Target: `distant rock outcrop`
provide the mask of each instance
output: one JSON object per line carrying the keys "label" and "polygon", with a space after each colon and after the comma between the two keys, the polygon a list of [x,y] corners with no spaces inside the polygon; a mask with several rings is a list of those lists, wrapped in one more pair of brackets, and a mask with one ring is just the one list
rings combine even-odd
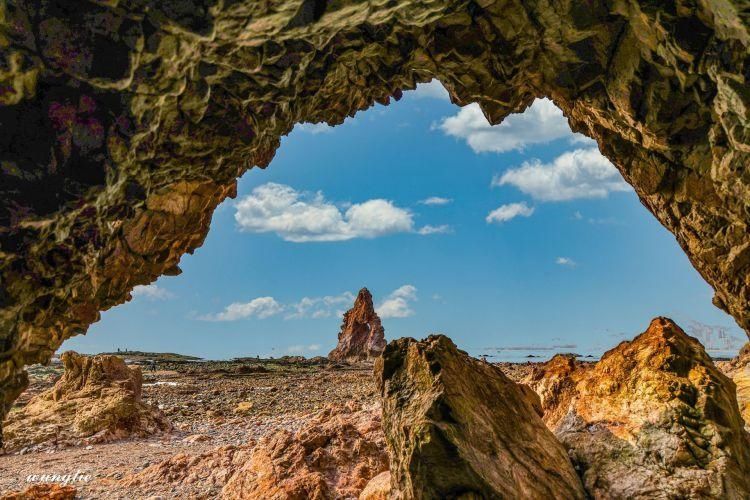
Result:
{"label": "distant rock outcrop", "polygon": [[568,449],[574,462],[581,472],[587,492],[594,498],[750,498],[750,438],[745,431],[735,397],[735,384],[716,368],[701,344],[667,318],[655,318],[645,332],[607,352],[598,363],[581,363],[563,356],[557,356],[530,375],[527,381],[540,395],[546,423]]}
{"label": "distant rock outcrop", "polygon": [[388,464],[378,407],[357,410],[352,406],[327,408],[314,415],[296,434],[282,429],[261,439],[255,447],[245,465],[232,476],[222,490],[222,497],[229,499],[313,499],[356,498],[372,478],[388,469]]}
{"label": "distant rock outcrop", "polygon": [[65,370],[63,375],[51,389],[32,398],[26,406],[10,413],[5,423],[6,446],[9,450],[42,443],[72,444],[85,438],[92,442],[98,442],[130,436],[144,436],[169,429],[170,425],[160,411],[141,401],[142,375],[139,367],[128,367],[118,356],[102,355],[90,357],[67,351],[61,357]]}
{"label": "distant rock outcrop", "polygon": [[497,367],[470,357],[460,350],[445,336],[432,336],[422,341],[406,338],[391,342],[376,362],[375,369],[383,399],[383,423],[391,461],[391,496],[396,499],[457,498],[528,498],[568,499],[585,498],[582,485],[563,447],[541,420],[538,397],[527,387],[513,382]]}
{"label": "distant rock outcrop", "polygon": [[367,288],[361,288],[352,308],[344,314],[344,320],[339,334],[337,347],[329,353],[329,359],[337,361],[361,361],[376,358],[382,353],[386,345],[383,328],[379,317],[375,311],[373,304],[372,296]]}

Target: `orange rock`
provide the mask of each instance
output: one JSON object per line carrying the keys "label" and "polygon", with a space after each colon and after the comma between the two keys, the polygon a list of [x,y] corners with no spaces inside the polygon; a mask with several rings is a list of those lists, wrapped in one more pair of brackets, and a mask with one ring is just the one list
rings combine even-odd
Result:
{"label": "orange rock", "polygon": [[375,358],[381,354],[386,344],[381,321],[374,308],[371,294],[367,288],[361,288],[352,308],[344,314],[344,320],[338,338],[338,345],[328,356],[330,360],[341,361],[361,361]]}
{"label": "orange rock", "polygon": [[741,414],[744,420],[746,430],[750,428],[750,343],[746,343],[740,351],[737,357],[728,362],[721,362],[716,364],[722,371],[733,380],[736,386],[737,399]]}
{"label": "orange rock", "polygon": [[198,484],[203,488],[209,490],[220,490],[227,482],[249,459],[252,448],[252,443],[244,446],[225,446],[214,449],[208,452],[196,455],[181,453],[159,463],[151,465],[137,473],[126,476],[121,480],[119,485],[125,489],[137,486],[141,487],[160,486],[166,483]]}
{"label": "orange rock", "polygon": [[376,476],[370,480],[364,490],[361,492],[358,500],[390,500],[391,483],[391,476],[389,470]]}
{"label": "orange rock", "polygon": [[36,484],[23,491],[19,491],[6,493],[0,496],[0,500],[74,500],[76,496],[77,491],[75,487],[69,485],[51,484]]}
{"label": "orange rock", "polygon": [[104,441],[133,435],[144,436],[167,430],[171,427],[160,411],[143,402],[141,398],[142,378],[140,368],[127,366],[118,356],[103,355],[88,357],[69,351],[60,356],[65,368],[64,374],[51,389],[32,398],[26,406],[10,413],[5,423],[5,437],[8,450],[41,443],[69,444],[85,438],[96,441]]}
{"label": "orange rock", "polygon": [[388,468],[384,438],[381,427],[379,407],[356,411],[351,407],[330,407],[313,416],[296,434],[282,429],[259,441],[246,464],[229,480],[222,492],[223,498],[238,499],[276,498],[281,499],[309,499],[356,498],[372,478]]}
{"label": "orange rock", "polygon": [[540,394],[546,423],[569,450],[574,462],[582,472],[586,490],[594,498],[723,498],[750,498],[750,436],[744,431],[732,381],[718,370],[700,343],[667,318],[655,318],[645,332],[629,342],[624,342],[606,353],[598,363],[588,364],[557,356],[530,375],[527,381]]}

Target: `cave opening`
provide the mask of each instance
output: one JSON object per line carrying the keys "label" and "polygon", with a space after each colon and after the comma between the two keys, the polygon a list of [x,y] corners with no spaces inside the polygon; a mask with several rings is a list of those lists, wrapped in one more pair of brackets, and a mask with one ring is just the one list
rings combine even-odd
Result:
{"label": "cave opening", "polygon": [[[250,168],[269,166],[284,136],[299,122],[337,124],[376,102],[386,103],[432,78],[440,80],[471,123],[436,119],[434,133],[454,135],[453,145],[475,150],[488,145],[471,113],[497,124],[546,97],[560,107],[572,130],[592,139],[655,219],[673,235],[692,266],[713,290],[713,304],[750,332],[750,243],[748,239],[748,22],[741,8],[730,2],[511,2],[481,1],[385,2],[283,0],[271,2],[174,1],[90,2],[21,0],[0,8],[0,192],[0,414],[5,415],[28,383],[25,366],[47,362],[65,340],[79,335],[135,293],[159,298],[158,277],[179,275],[181,257],[203,245],[215,208],[226,198],[240,197],[229,215],[258,241],[296,239],[300,249],[322,234],[362,244],[363,255],[384,241],[403,242],[389,254],[392,266],[409,260],[398,253],[432,238],[446,248],[469,228],[470,205],[448,204],[459,212],[455,223],[429,217],[427,199],[451,197],[442,193],[368,192],[395,175],[351,180],[360,195],[337,195],[333,186],[266,183],[238,193],[237,178]],[[382,495],[442,497],[459,490],[485,497],[521,491],[543,497],[626,496],[659,488],[672,496],[747,497],[750,441],[744,427],[747,359],[715,364],[701,346],[668,318],[658,317],[631,342],[622,342],[594,365],[563,355],[512,380],[500,367],[469,357],[445,336],[392,342],[374,364],[376,386],[343,384],[355,393],[327,389],[326,381],[358,375],[335,367],[289,384],[262,385],[276,375],[253,363],[236,372],[221,367],[192,381],[255,379],[252,392],[229,385],[214,388],[223,408],[213,415],[189,387],[173,381],[170,406],[186,445],[206,452],[196,464],[241,463],[231,474],[206,475],[204,494],[252,498],[276,488],[355,497],[372,487]],[[62,360],[68,369],[51,390],[31,399],[21,413],[44,425],[29,425],[14,411],[7,426],[9,442],[34,441],[37,430],[54,442],[90,447],[69,431],[100,441],[140,432],[152,437],[168,428],[157,406],[141,404],[142,376],[115,356],[91,358],[69,354]],[[505,249],[522,278],[512,291],[520,295],[534,276],[525,263],[581,275],[596,266],[569,250],[536,260],[572,221],[556,220],[553,208],[570,189],[548,189],[528,175],[582,163],[607,165],[584,141],[566,152],[504,164],[481,199],[468,197],[469,203],[494,203],[473,212],[476,226],[501,223],[504,235],[527,222],[548,220],[545,233],[527,237],[524,256]],[[262,401],[293,406],[294,391],[304,392],[312,406],[339,397],[360,403],[376,398],[383,412],[352,406],[322,411],[305,426],[290,423],[262,445],[211,451],[199,426],[183,421],[199,409],[230,431],[256,417],[273,420],[274,411],[249,393],[272,395]],[[270,322],[287,306],[295,310],[305,297],[276,297],[228,288],[225,302],[201,303],[195,320],[216,325],[248,313]],[[417,261],[399,273],[410,280],[377,285],[376,294],[415,314],[438,319],[452,308],[427,301],[410,274],[429,262]],[[262,225],[256,216],[285,200],[296,208],[315,207],[316,226]],[[182,463],[175,455],[122,478],[110,467],[105,473],[151,492]],[[327,460],[301,461],[263,485],[257,471],[287,457],[280,449]],[[364,466],[340,449],[316,445],[335,442],[343,434],[371,451]],[[513,462],[525,472],[512,478],[496,466],[503,442],[513,443]],[[509,297],[483,294],[506,319],[523,310]],[[454,163],[450,187],[459,188],[475,171]],[[589,319],[604,304],[602,286],[586,304]],[[593,216],[577,209],[581,243]],[[573,298],[565,281],[548,280],[560,298]],[[171,440],[151,437],[155,453],[168,453]],[[697,324],[696,331],[724,338],[727,332]],[[402,233],[379,238],[386,222]],[[622,182],[598,178],[613,192]],[[671,296],[685,292],[684,283],[675,281]],[[391,214],[373,225],[368,213]],[[326,293],[355,292],[359,283]],[[374,309],[360,290],[365,313]],[[103,414],[112,426],[99,432]],[[402,178],[391,189],[413,186]],[[393,140],[410,138],[405,128]],[[339,150],[350,146],[342,135]]]}
{"label": "cave opening", "polygon": [[457,108],[436,79],[404,94],[401,100],[367,110],[337,126],[301,124],[283,142],[268,170],[247,172],[238,182],[237,197],[218,206],[204,245],[180,261],[182,275],[135,288],[133,301],[105,313],[86,335],[70,338],[60,349],[87,353],[123,351],[171,352],[179,345],[182,354],[212,359],[254,356],[324,355],[334,347],[341,317],[363,285],[372,290],[389,339],[443,332],[474,355],[500,360],[546,359],[562,351],[596,358],[620,341],[632,337],[650,317],[667,314],[700,338],[714,356],[733,357],[741,344],[730,318],[710,304],[710,291],[671,237],[638,203],[635,194],[592,141],[571,132],[563,113],[547,99],[537,100],[524,113],[510,115],[499,127],[490,125],[477,105]]}

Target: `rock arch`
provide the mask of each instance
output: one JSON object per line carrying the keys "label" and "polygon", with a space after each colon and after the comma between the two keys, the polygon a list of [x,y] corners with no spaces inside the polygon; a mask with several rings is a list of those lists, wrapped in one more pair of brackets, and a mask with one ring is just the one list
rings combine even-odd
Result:
{"label": "rock arch", "polygon": [[750,158],[750,11],[746,2],[735,0],[640,0],[369,0],[11,0],[0,6],[0,408],[2,415],[25,385],[24,364],[46,361],[66,338],[83,332],[105,310],[129,299],[129,290],[165,274],[179,273],[179,256],[198,247],[207,233],[213,209],[236,190],[236,178],[252,166],[267,167],[282,137],[299,121],[336,123],[376,102],[386,103],[419,83],[438,77],[458,105],[478,102],[493,124],[529,105],[535,97],[548,96],[564,111],[573,130],[591,136],[637,192],[643,204],[673,233],[693,264],[716,291],[714,303],[734,316],[740,326],[750,332],[750,175],[746,167]]}

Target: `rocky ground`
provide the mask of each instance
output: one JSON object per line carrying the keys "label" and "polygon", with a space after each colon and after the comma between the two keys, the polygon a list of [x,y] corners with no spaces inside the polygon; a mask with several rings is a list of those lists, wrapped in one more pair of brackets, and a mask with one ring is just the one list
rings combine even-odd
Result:
{"label": "rocky ground", "polygon": [[[444,337],[392,342],[374,365],[337,363],[324,358],[245,359],[216,362],[141,353],[124,353],[128,368],[116,356],[88,358],[69,354],[52,366],[31,368],[31,384],[5,422],[7,446],[0,458],[0,499],[72,498],[351,498],[385,500],[393,483],[403,492],[433,488],[438,497],[459,487],[473,492],[523,492],[555,498],[652,498],[653,492],[668,485],[673,497],[742,498],[750,488],[744,477],[749,439],[739,412],[747,419],[750,352],[746,347],[737,359],[714,364],[700,345],[667,318],[656,318],[642,335],[611,350],[598,362],[585,362],[561,355],[545,363],[489,363],[469,357]],[[35,493],[18,494],[29,487],[28,476],[44,474],[69,475],[72,487],[35,485]],[[108,425],[79,427],[81,413],[106,420]],[[426,457],[430,466],[412,468]],[[738,387],[739,409],[730,377]],[[513,476],[496,475],[503,470],[514,470]],[[463,450],[458,461],[451,450]],[[164,419],[169,426],[151,425]]]}
{"label": "rocky ground", "polygon": [[[143,367],[143,401],[159,408],[173,425],[172,431],[143,438],[129,438],[109,443],[89,444],[85,442],[60,445],[45,443],[10,451],[0,458],[0,492],[25,489],[28,474],[73,474],[80,472],[91,476],[91,481],[76,484],[80,498],[147,498],[151,496],[170,498],[212,498],[218,495],[222,485],[199,481],[149,482],[142,486],[131,480],[133,475],[149,467],[179,454],[196,455],[211,453],[220,447],[246,447],[265,436],[282,429],[294,432],[304,426],[311,415],[329,405],[352,403],[363,407],[377,399],[371,366],[351,366],[305,362],[294,358],[285,360],[246,360],[242,362],[212,362],[158,361],[154,372],[146,362]],[[16,411],[27,404],[32,397],[52,387],[62,373],[62,364],[46,367],[37,366],[30,369],[31,385],[18,401]],[[139,356],[130,361],[144,362]]]}

